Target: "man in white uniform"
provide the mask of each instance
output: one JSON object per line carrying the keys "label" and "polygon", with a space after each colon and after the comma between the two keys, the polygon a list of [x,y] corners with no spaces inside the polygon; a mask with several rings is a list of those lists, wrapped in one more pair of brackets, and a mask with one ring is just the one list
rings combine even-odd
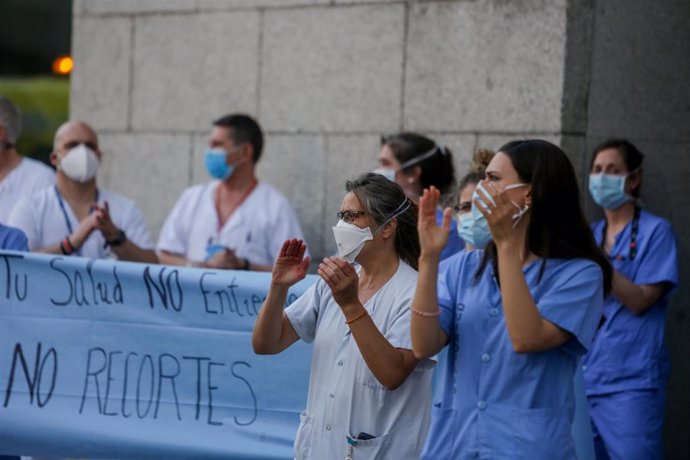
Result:
{"label": "man in white uniform", "polygon": [[7,98],[0,95],[0,223],[6,224],[13,207],[21,197],[30,195],[39,190],[54,184],[55,178],[53,170],[39,161],[22,157],[15,148],[21,132],[21,111]]}
{"label": "man in white uniform", "polygon": [[17,203],[10,216],[10,225],[21,229],[27,236],[30,250],[45,253],[82,256],[92,258],[103,258],[114,257],[122,260],[157,263],[157,259],[143,215],[135,203],[131,200],[109,191],[97,188],[96,175],[102,157],[96,134],[90,126],[82,122],[67,122],[57,130],[54,140],[54,150],[51,154],[51,163],[57,167],[56,185],[48,187],[31,196],[26,196]]}
{"label": "man in white uniform", "polygon": [[270,271],[284,241],[291,238],[303,238],[297,218],[288,200],[274,188],[256,179],[255,168],[263,150],[263,134],[257,122],[247,115],[231,114],[216,120],[210,135],[204,161],[208,172],[215,180],[209,183],[192,186],[182,193],[162,228],[157,247],[161,263],[172,265],[203,266],[211,268]]}

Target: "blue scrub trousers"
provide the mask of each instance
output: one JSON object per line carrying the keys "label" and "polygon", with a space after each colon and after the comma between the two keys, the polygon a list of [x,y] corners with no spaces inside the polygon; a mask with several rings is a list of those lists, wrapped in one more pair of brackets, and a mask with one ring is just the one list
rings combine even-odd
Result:
{"label": "blue scrub trousers", "polygon": [[594,438],[595,451],[597,460],[663,460],[663,440],[662,433],[664,418],[665,390],[649,389],[651,390],[635,390],[599,395],[589,396],[588,400]]}

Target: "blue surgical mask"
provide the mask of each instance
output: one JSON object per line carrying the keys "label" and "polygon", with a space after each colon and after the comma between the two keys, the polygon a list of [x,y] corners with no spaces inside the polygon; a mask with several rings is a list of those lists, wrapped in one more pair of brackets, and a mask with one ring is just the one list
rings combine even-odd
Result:
{"label": "blue surgical mask", "polygon": [[491,240],[491,234],[488,229],[488,225],[482,215],[482,222],[477,223],[474,215],[471,211],[460,216],[458,220],[457,230],[460,237],[464,242],[479,248],[484,246]]}
{"label": "blue surgical mask", "polygon": [[226,160],[227,152],[223,149],[216,148],[214,149],[208,149],[205,151],[204,160],[207,171],[212,177],[223,181],[230,177],[234,170],[234,165],[227,164]]}
{"label": "blue surgical mask", "polygon": [[[482,199],[478,192],[479,188],[483,190],[492,204],[496,203],[480,182],[473,193],[472,200],[472,206],[470,214],[471,218],[467,218],[467,222],[464,222],[465,218],[461,219],[461,225],[458,226],[458,231],[463,239],[473,245],[479,247],[486,245],[492,238],[491,232],[487,221],[475,203],[478,198],[481,203]],[[516,228],[523,216],[529,211],[529,206],[520,207],[517,203],[510,201],[518,210],[512,217],[514,222],[512,228]],[[519,183],[506,186],[504,190],[509,190],[521,187],[527,185]],[[469,238],[465,239],[464,233],[468,234]],[[462,229],[463,225],[467,228]]]}
{"label": "blue surgical mask", "polygon": [[618,175],[601,173],[599,174],[591,174],[589,177],[589,191],[594,201],[600,206],[606,209],[617,209],[628,202],[633,200],[633,197],[625,193],[625,182],[628,175]]}

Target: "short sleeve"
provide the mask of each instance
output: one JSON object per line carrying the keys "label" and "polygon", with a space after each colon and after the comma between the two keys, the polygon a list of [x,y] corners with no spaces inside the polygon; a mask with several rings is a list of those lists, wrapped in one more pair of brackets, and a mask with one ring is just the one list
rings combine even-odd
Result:
{"label": "short sleeve", "polygon": [[156,249],[159,251],[164,251],[185,256],[187,255],[187,240],[189,236],[189,219],[183,215],[187,203],[191,198],[189,189],[181,194],[170,213],[166,219],[161,229]]}
{"label": "short sleeve", "polygon": [[313,342],[316,332],[316,328],[322,296],[322,291],[325,284],[320,278],[316,283],[306,290],[304,294],[287,307],[285,311],[287,317],[299,337],[307,343]]}
{"label": "short sleeve", "polygon": [[132,202],[131,205],[131,209],[128,216],[127,221],[123,227],[123,229],[129,240],[140,248],[146,250],[152,249],[153,247],[148,229],[143,214],[136,204]]}
{"label": "short sleeve", "polygon": [[649,284],[668,283],[670,286],[666,293],[667,295],[673,292],[677,287],[679,278],[678,272],[677,245],[674,233],[669,223],[665,221],[661,221],[655,228],[649,238],[646,247],[642,250],[640,255],[639,268],[634,280],[635,284]]}
{"label": "short sleeve", "polygon": [[39,223],[35,214],[35,204],[31,198],[27,196],[20,199],[14,207],[6,225],[17,228],[23,232],[27,240],[28,249],[34,251],[42,248],[42,240],[39,229]]}
{"label": "short sleeve", "polygon": [[441,328],[450,340],[454,335],[455,331],[455,322],[456,304],[455,300],[457,295],[456,288],[457,290],[456,282],[457,276],[452,275],[457,273],[458,258],[456,257],[440,262],[437,286],[437,295],[440,311],[440,315],[439,319]]}
{"label": "short sleeve", "polygon": [[410,329],[411,316],[411,312],[410,308],[411,304],[411,295],[403,299],[398,298],[399,305],[393,306],[393,307],[396,312],[386,331],[384,331],[384,336],[393,347],[398,348],[411,350],[412,348]]}
{"label": "short sleeve", "polygon": [[537,302],[538,308],[542,316],[555,325],[571,333],[575,337],[564,345],[564,350],[579,355],[586,353],[593,339],[603,311],[604,296],[603,291],[603,274],[599,266],[592,262],[574,261],[566,261],[564,264],[577,266],[569,267],[556,277],[547,291]]}
{"label": "short sleeve", "polygon": [[0,233],[4,233],[4,237],[0,242],[0,249],[13,250],[23,252],[28,252],[28,240],[24,233],[20,230],[15,228],[7,227],[0,225]]}

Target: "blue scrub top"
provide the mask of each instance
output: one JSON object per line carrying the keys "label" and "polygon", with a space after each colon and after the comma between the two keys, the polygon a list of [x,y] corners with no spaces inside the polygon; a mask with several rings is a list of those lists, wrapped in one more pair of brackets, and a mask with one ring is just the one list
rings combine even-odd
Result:
{"label": "blue scrub top", "polygon": [[[465,246],[464,241],[460,237],[457,230],[457,224],[455,219],[451,219],[450,224],[450,232],[448,241],[441,253],[440,260],[445,260],[463,250]],[[443,209],[438,208],[436,214],[438,226],[442,224],[443,216]]]}
{"label": "blue scrub top", "polygon": [[12,227],[10,227],[0,224],[0,249],[29,252],[27,236],[19,229]]}
{"label": "blue scrub top", "polygon": [[580,356],[585,353],[594,335],[603,307],[603,276],[599,266],[590,261],[578,259],[567,260],[553,259],[547,260],[541,280],[539,276],[542,260],[538,260],[523,269],[530,292],[544,318],[573,334],[573,338],[562,346],[544,352],[519,354],[514,351],[506,327],[500,291],[491,266],[486,268],[475,284],[474,275],[483,255],[483,250],[461,252],[444,264],[445,271],[439,275],[438,296],[441,313],[441,326],[449,338],[442,398],[432,409],[432,422],[423,457],[427,459],[493,458],[566,459],[576,458],[571,429],[574,405],[573,380]]}
{"label": "blue scrub top", "polygon": [[[678,284],[677,253],[676,239],[669,222],[642,209],[640,213],[637,240],[637,253],[633,261],[628,258],[632,223],[628,224],[617,236],[610,257],[613,267],[636,284],[650,284],[667,283],[667,289],[654,306],[641,316],[634,316],[612,293],[605,298],[604,313],[605,319],[596,336],[590,352],[582,359],[587,395],[595,395],[637,389],[656,389],[664,387],[670,368],[669,358],[664,342],[664,335],[667,304],[671,293],[676,290]],[[604,219],[593,224],[592,228],[598,244],[602,244]]]}

